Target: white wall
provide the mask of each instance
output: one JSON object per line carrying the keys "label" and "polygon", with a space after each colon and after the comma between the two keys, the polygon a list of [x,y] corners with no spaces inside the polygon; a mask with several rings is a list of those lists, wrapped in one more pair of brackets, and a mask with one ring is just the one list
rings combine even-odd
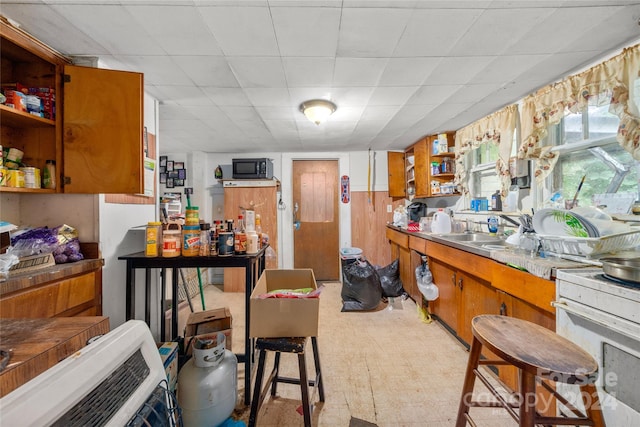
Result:
{"label": "white wall", "polygon": [[[125,308],[126,300],[125,296],[126,262],[116,259],[120,256],[143,250],[145,237],[144,228],[147,222],[157,220],[159,216],[156,197],[156,204],[123,204],[105,203],[105,195],[99,195],[98,211],[96,216],[99,220],[99,241],[104,261],[103,276],[103,315],[109,317],[111,328],[115,328],[125,322]],[[158,118],[157,101],[145,94],[144,105],[144,122],[148,132],[156,135],[157,151],[161,151],[161,141],[157,124]],[[144,285],[144,273],[140,270],[136,277],[137,292],[136,303],[136,318],[144,320],[144,308],[142,292]],[[156,309],[151,311],[151,329],[157,339],[159,335],[158,313]],[[152,308],[157,306],[160,298],[157,289],[159,281],[152,281]]]}

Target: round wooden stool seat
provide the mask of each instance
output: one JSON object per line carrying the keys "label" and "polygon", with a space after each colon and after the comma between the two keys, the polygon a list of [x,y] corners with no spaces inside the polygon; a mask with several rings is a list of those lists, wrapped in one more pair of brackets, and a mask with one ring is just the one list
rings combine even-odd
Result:
{"label": "round wooden stool seat", "polygon": [[[473,318],[471,322],[473,335],[456,423],[456,427],[463,427],[467,424],[476,425],[469,413],[470,407],[502,407],[523,427],[562,425],[585,425],[597,427],[604,427],[605,425],[595,384],[598,374],[598,365],[592,356],[574,343],[541,326],[525,320],[499,315],[480,315]],[[493,384],[484,372],[479,369],[479,365],[511,365],[519,369],[518,388],[512,396],[516,400],[508,400]],[[557,392],[550,381],[578,385],[584,406],[584,412],[578,409]],[[547,415],[554,407],[548,399],[542,399],[542,408],[537,407],[539,400],[537,386],[538,381],[543,389],[573,412],[573,417]],[[478,400],[474,399],[474,386],[476,378],[480,379],[494,397],[494,401]],[[495,357],[486,360],[482,357],[483,349],[489,350]],[[538,409],[542,409],[543,413],[538,413]]]}
{"label": "round wooden stool seat", "polygon": [[591,355],[572,342],[548,329],[534,323],[511,317],[496,315],[479,315],[472,320],[472,327],[473,335],[482,342],[485,347],[504,360],[517,367],[534,375],[558,382],[573,384],[577,382],[582,383],[593,383],[597,377],[598,365]]}

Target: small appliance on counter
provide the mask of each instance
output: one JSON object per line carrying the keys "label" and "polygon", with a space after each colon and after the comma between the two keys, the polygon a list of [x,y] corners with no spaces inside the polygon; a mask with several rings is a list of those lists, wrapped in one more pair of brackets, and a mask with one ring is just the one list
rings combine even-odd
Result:
{"label": "small appliance on counter", "polygon": [[244,158],[242,159],[232,159],[232,175],[233,179],[273,179],[273,164],[270,158]]}
{"label": "small appliance on counter", "polygon": [[412,202],[407,208],[407,214],[409,215],[409,219],[413,222],[419,222],[421,218],[427,216],[427,204],[420,202]]}

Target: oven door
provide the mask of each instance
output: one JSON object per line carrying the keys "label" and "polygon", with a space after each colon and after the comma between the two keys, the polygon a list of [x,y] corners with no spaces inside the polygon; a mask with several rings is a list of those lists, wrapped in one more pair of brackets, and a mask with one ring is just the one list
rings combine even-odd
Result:
{"label": "oven door", "polygon": [[[599,368],[597,387],[606,424],[612,426],[640,426],[640,326],[611,314],[566,298],[560,298],[555,303],[557,333],[571,340],[591,354],[597,361]],[[558,383],[558,391],[573,404],[580,409],[584,409],[577,386]],[[568,409],[559,404],[559,412],[569,414]]]}

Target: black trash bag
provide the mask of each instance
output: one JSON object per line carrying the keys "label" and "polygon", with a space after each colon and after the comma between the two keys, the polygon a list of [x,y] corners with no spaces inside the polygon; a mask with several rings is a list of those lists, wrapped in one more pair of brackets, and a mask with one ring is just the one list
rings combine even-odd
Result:
{"label": "black trash bag", "polygon": [[377,308],[382,298],[382,288],[378,274],[373,266],[365,259],[363,260],[343,260],[342,266],[343,282],[341,295],[343,302],[343,306],[341,311],[355,311],[372,310]]}
{"label": "black trash bag", "polygon": [[405,292],[399,273],[399,259],[397,259],[385,267],[376,267],[376,270],[380,279],[381,284],[384,297],[397,297],[402,296]]}

